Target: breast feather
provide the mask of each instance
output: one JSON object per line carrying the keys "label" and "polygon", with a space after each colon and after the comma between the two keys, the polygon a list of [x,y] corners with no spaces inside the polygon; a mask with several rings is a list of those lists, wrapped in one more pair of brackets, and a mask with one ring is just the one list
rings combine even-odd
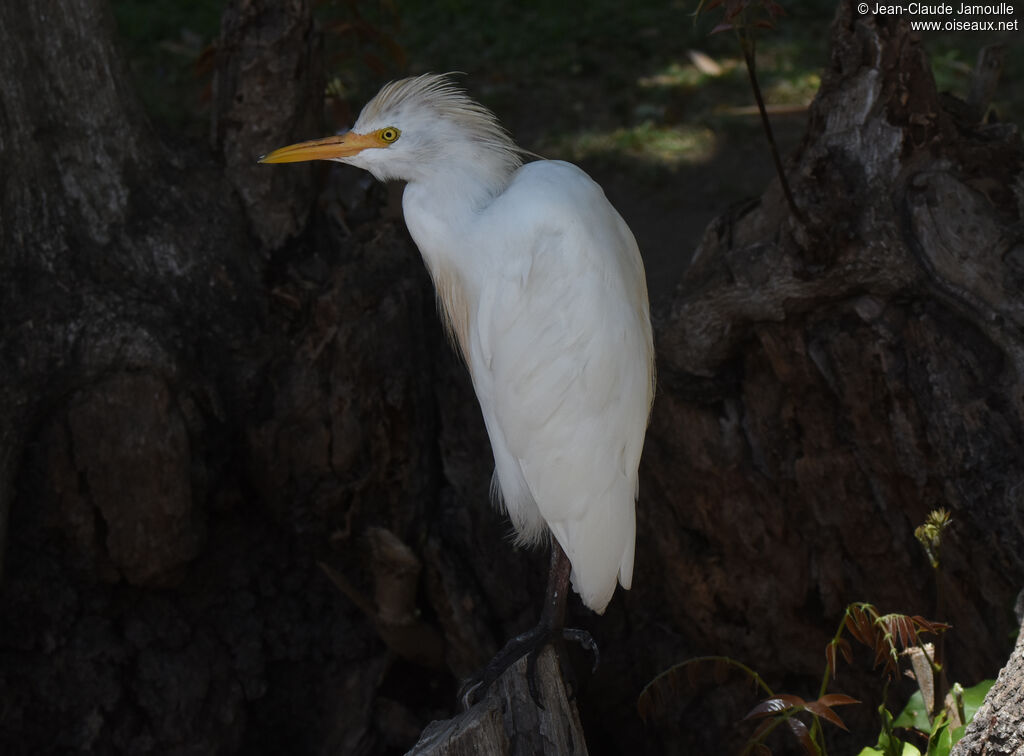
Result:
{"label": "breast feather", "polygon": [[444,262],[436,262],[430,269],[439,307],[448,337],[453,346],[458,349],[466,364],[470,365],[468,346],[469,330],[469,302],[466,288],[461,275],[455,266]]}

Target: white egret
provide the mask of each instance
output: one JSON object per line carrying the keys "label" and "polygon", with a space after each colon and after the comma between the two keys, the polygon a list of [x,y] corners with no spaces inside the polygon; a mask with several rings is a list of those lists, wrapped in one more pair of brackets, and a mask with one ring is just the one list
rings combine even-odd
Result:
{"label": "white egret", "polygon": [[492,447],[495,467],[491,490],[507,511],[521,543],[534,544],[554,536],[547,600],[539,627],[510,643],[484,678],[487,683],[527,650],[562,632],[568,579],[590,609],[603,614],[618,583],[628,590],[633,574],[638,467],[654,391],[653,345],[644,268],[634,235],[595,182],[581,169],[567,162],[543,160],[522,164],[522,154],[491,112],[475,102],[444,76],[429,74],[388,83],[364,108],[350,132],[280,148],[261,158],[265,164],[327,159],[363,168],[380,180],[404,179],[404,219],[431,276],[447,328],[468,367]]}

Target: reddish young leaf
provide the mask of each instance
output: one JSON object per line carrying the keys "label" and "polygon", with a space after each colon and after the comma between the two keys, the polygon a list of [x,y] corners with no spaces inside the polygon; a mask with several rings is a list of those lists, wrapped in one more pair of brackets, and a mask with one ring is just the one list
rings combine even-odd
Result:
{"label": "reddish young leaf", "polygon": [[812,740],[808,729],[805,723],[795,717],[787,718],[787,724],[790,730],[802,745],[805,752],[811,756],[817,756],[819,752]]}
{"label": "reddish young leaf", "polygon": [[848,730],[840,717],[828,706],[823,704],[819,701],[809,702],[806,705],[806,709],[817,716],[828,721],[844,730]]}
{"label": "reddish young leaf", "polygon": [[850,610],[846,618],[845,623],[847,628],[853,637],[861,643],[870,647],[874,647],[875,637],[875,631],[873,623],[862,606],[854,606]]}
{"label": "reddish young leaf", "polygon": [[915,630],[914,625],[910,618],[905,615],[895,615],[890,619],[889,626],[889,632],[896,638],[898,638],[900,647],[906,648],[915,641]]}
{"label": "reddish young leaf", "polygon": [[848,665],[853,663],[851,647],[848,641],[844,638],[839,637],[830,641],[825,650],[827,667],[831,677],[837,678],[838,676],[836,653],[837,649],[841,652]]}
{"label": "reddish young leaf", "polygon": [[875,648],[875,656],[873,668],[882,666],[882,673],[892,677],[896,675],[898,664],[893,652],[889,647],[885,639],[880,637]]}
{"label": "reddish young leaf", "polygon": [[861,701],[844,694],[838,693],[832,693],[830,694],[826,694],[820,697],[817,702],[830,707],[834,706],[856,704],[862,703]]}
{"label": "reddish young leaf", "polygon": [[859,633],[859,629],[854,615],[851,610],[844,619],[844,624],[848,632],[857,640],[863,643],[863,641]]}
{"label": "reddish young leaf", "polygon": [[941,622],[927,620],[919,615],[916,615],[911,618],[917,625],[917,626],[923,630],[937,635],[951,628],[951,625]]}
{"label": "reddish young leaf", "polygon": [[841,637],[838,642],[839,647],[847,663],[853,665],[852,649],[848,641]]}
{"label": "reddish young leaf", "polygon": [[780,694],[773,697],[766,699],[753,708],[743,719],[749,719],[774,715],[792,708],[805,706],[805,701],[801,698],[797,696],[785,694]]}

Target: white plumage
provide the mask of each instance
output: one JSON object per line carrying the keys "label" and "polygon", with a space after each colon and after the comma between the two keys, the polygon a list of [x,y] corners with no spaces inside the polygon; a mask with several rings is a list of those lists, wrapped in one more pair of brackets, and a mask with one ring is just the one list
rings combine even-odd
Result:
{"label": "white plumage", "polygon": [[350,134],[283,148],[263,158],[266,163],[329,158],[364,168],[380,179],[406,179],[403,207],[406,223],[432,277],[449,331],[468,365],[494,453],[496,489],[522,543],[535,543],[551,532],[572,564],[572,584],[589,608],[603,613],[618,582],[629,589],[633,570],[638,465],[653,394],[653,347],[644,267],[632,233],[597,185],[579,168],[566,162],[541,160],[521,166],[521,154],[494,117],[442,76],[427,75],[390,83],[364,108]]}

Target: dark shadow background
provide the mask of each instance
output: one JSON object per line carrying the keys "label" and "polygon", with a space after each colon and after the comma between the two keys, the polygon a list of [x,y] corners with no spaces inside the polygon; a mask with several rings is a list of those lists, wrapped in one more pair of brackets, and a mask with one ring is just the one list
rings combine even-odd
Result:
{"label": "dark shadow background", "polygon": [[[426,70],[465,70],[464,86],[497,113],[522,145],[546,157],[576,160],[599,181],[636,233],[646,260],[657,332],[660,383],[642,468],[635,589],[620,593],[600,619],[573,603],[572,622],[591,631],[604,651],[596,675],[578,658],[580,709],[591,753],[718,753],[737,749],[751,729],[739,722],[759,698],[746,683],[705,678],[670,689],[646,723],[635,708],[642,687],[672,664],[703,654],[727,655],[754,667],[774,689],[813,698],[824,670],[824,648],[852,600],[953,623],[947,646],[949,676],[968,684],[993,676],[1012,645],[1014,597],[1021,584],[1022,418],[1020,285],[1020,63],[1016,38],[937,34],[924,40],[930,66],[897,23],[867,21],[829,3],[799,2],[759,44],[760,73],[797,195],[813,220],[806,234],[788,221],[733,38],[692,17],[692,4],[598,2],[555,10],[540,3],[147,3],[79,0],[0,10],[1,158],[0,507],[6,527],[0,600],[0,745],[5,753],[404,753],[430,719],[451,717],[458,682],[536,618],[547,557],[513,548],[505,521],[486,504],[492,457],[468,380],[440,330],[429,281],[400,219],[399,191],[337,166],[255,166],[257,154],[342,128],[385,79]],[[861,648],[835,687],[866,702],[842,712],[854,734],[831,733],[832,753],[855,753],[875,740],[881,681]],[[977,49],[998,40],[1011,47],[988,121],[959,113],[944,88],[963,97]],[[955,522],[936,578],[912,532],[935,506],[951,508]],[[914,688],[902,679],[889,690],[895,710]],[[862,76],[875,64],[881,85],[869,98]]]}

